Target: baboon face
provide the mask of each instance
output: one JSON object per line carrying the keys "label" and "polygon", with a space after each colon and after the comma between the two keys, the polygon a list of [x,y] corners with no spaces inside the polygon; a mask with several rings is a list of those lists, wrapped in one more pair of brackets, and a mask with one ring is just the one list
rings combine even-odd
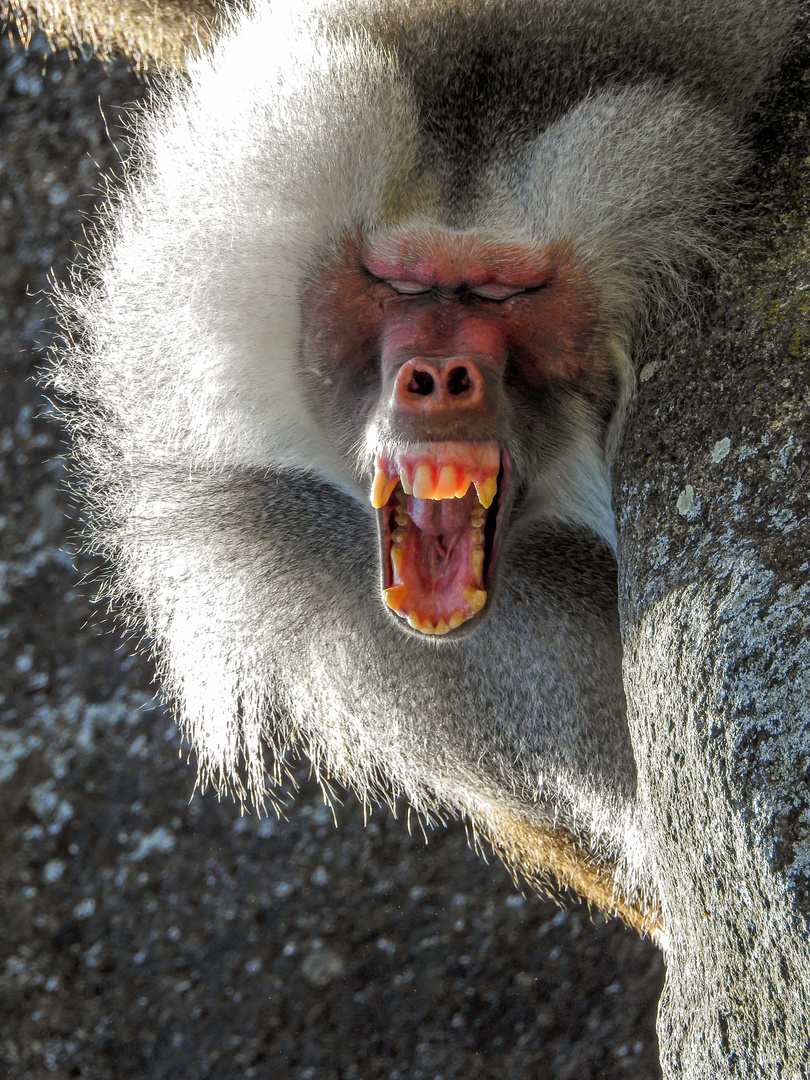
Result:
{"label": "baboon face", "polygon": [[530,480],[565,466],[565,450],[585,426],[598,444],[611,406],[612,381],[599,325],[595,285],[586,268],[564,245],[539,249],[436,229],[402,233],[372,244],[348,240],[308,285],[303,302],[304,352],[302,367],[312,405],[340,451],[365,485],[378,519],[382,598],[399,623],[419,634],[460,636],[481,622],[497,580],[498,556],[512,519],[520,514]]}

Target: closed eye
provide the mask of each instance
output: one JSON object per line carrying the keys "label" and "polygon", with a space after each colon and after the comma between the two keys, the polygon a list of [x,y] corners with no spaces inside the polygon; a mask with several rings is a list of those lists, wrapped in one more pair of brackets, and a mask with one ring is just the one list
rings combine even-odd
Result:
{"label": "closed eye", "polygon": [[523,287],[519,287],[507,284],[491,283],[469,288],[469,293],[482,299],[499,302],[530,291],[529,289]]}
{"label": "closed eye", "polygon": [[[546,282],[538,286],[524,287],[498,283],[489,283],[476,286],[464,286],[461,291],[477,298],[494,302],[501,302],[517,296],[533,292],[545,287]],[[423,295],[436,291],[436,286],[413,280],[394,280],[386,279],[386,284],[395,292],[402,295]],[[448,290],[453,292],[458,290]]]}
{"label": "closed eye", "polygon": [[416,281],[410,281],[388,280],[387,284],[396,292],[403,295],[419,295],[428,293],[432,291],[433,286]]}

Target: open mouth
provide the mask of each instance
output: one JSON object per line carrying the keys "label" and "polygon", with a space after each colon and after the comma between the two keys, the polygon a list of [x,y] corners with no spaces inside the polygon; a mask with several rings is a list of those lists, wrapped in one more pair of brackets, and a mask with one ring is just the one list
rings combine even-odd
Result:
{"label": "open mouth", "polygon": [[401,452],[384,447],[377,451],[370,503],[378,510],[382,551],[383,597],[387,606],[419,633],[444,636],[480,613],[486,605],[511,468],[507,453],[494,442],[440,442],[419,444]]}

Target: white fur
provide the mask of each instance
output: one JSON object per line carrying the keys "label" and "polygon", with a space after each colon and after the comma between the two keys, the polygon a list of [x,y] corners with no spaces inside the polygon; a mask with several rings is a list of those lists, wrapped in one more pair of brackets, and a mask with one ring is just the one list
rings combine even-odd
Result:
{"label": "white fur", "polygon": [[[540,825],[560,824],[584,851],[614,868],[620,888],[652,894],[634,824],[634,774],[618,673],[615,610],[590,604],[588,563],[567,568],[572,599],[560,595],[560,578],[529,550],[515,554],[501,602],[482,631],[440,654],[392,630],[377,596],[367,595],[373,544],[355,471],[327,441],[309,413],[299,378],[301,288],[314,267],[342,236],[435,228],[442,212],[428,199],[410,214],[391,208],[419,161],[417,100],[393,56],[362,29],[367,12],[398,10],[384,0],[302,3],[260,4],[236,18],[220,43],[167,85],[136,123],[133,166],[98,227],[92,264],[58,298],[65,333],[52,382],[82,409],[67,410],[95,547],[116,563],[109,593],[150,637],[180,722],[198,749],[202,776],[263,797],[266,745],[276,753],[271,776],[278,780],[288,748],[305,749],[326,781],[333,774],[364,795],[402,792],[426,815],[457,809],[491,826],[504,806]],[[564,242],[591,272],[618,395],[607,432],[585,408],[572,443],[550,470],[530,472],[542,454],[527,452],[525,532],[545,553],[549,521],[588,528],[615,546],[609,475],[634,381],[628,348],[650,304],[683,295],[684,270],[712,252],[705,217],[717,213],[744,160],[734,124],[695,96],[701,72],[681,87],[642,73],[631,86],[590,89],[528,145],[499,157],[482,177],[475,233],[539,246]],[[718,6],[719,42],[754,35],[729,61],[729,94],[764,77],[769,32],[777,38],[787,5],[757,46],[750,5],[740,15],[731,3]],[[567,21],[571,4],[537,0],[534,33],[544,11]],[[705,5],[685,3],[687,30],[693,17],[713,22]],[[506,2],[501,6],[520,22],[528,8]],[[671,33],[668,2],[655,8]]]}

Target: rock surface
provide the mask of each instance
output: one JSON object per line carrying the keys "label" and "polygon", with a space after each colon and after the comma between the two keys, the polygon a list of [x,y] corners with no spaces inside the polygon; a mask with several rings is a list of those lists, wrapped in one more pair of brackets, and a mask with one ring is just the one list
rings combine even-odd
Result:
{"label": "rock surface", "polygon": [[715,282],[701,329],[673,326],[659,358],[641,371],[641,382],[618,473],[624,671],[643,822],[651,843],[670,946],[658,1028],[666,1080],[801,1078],[810,1077],[810,788],[807,783],[810,754],[810,532],[807,443],[810,427],[809,313],[810,237],[810,79],[805,56],[787,71],[779,98],[759,139],[758,162],[748,188],[754,202],[723,274]]}

